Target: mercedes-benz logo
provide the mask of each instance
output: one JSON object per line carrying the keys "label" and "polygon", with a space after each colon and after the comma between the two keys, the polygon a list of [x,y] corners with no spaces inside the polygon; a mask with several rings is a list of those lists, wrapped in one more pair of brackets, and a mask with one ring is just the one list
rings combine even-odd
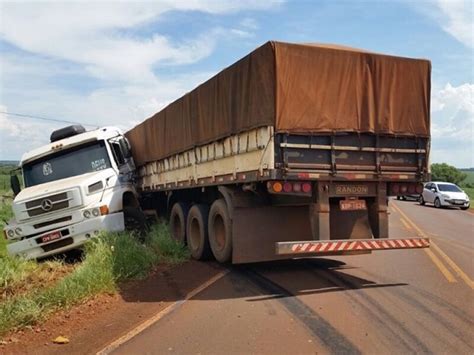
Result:
{"label": "mercedes-benz logo", "polygon": [[44,199],[41,203],[41,207],[44,211],[48,211],[51,210],[52,206],[53,206],[52,201],[48,199]]}

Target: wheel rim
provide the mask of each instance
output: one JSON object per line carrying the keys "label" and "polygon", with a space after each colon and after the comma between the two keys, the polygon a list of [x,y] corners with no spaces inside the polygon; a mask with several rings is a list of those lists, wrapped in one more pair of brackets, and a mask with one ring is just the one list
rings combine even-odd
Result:
{"label": "wheel rim", "polygon": [[188,231],[189,233],[191,245],[192,250],[197,250],[199,247],[201,237],[200,234],[200,226],[198,221],[196,218],[192,218],[190,225],[190,230]]}
{"label": "wheel rim", "polygon": [[226,230],[224,221],[221,215],[217,214],[214,218],[213,225],[214,233],[214,237],[217,248],[220,251],[224,249],[226,241]]}
{"label": "wheel rim", "polygon": [[436,199],[435,202],[435,207],[440,207],[440,204],[439,199]]}
{"label": "wheel rim", "polygon": [[182,239],[181,238],[182,232],[182,226],[181,221],[178,215],[176,213],[173,217],[172,222],[172,229],[173,237],[178,240]]}

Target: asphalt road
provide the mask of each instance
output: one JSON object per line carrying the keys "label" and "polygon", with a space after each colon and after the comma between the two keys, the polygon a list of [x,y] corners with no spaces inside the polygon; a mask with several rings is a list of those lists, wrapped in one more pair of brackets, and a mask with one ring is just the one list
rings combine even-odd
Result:
{"label": "asphalt road", "polygon": [[390,232],[392,237],[426,236],[432,239],[432,247],[428,250],[397,250],[378,252],[368,255],[304,259],[282,262],[232,267],[227,274],[187,301],[182,302],[152,325],[114,350],[115,354],[238,354],[261,353],[283,354],[338,353],[445,353],[474,354],[474,241],[474,214],[458,210],[437,209],[406,201],[391,201]]}

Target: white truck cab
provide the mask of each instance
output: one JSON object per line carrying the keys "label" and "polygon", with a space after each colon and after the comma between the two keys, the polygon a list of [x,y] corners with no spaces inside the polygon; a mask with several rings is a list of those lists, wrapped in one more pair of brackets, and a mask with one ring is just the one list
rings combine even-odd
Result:
{"label": "white truck cab", "polygon": [[[29,259],[44,257],[79,247],[88,239],[98,235],[102,231],[121,231],[125,229],[128,219],[135,219],[139,208],[137,194],[133,185],[133,178],[135,167],[128,142],[119,129],[112,127],[106,127],[87,132],[82,126],[70,126],[53,132],[51,136],[51,143],[24,154],[20,163],[23,179],[24,189],[20,191],[18,178],[12,174],[12,185],[15,195],[12,206],[14,217],[4,228],[5,237],[10,241],[7,247],[8,253]],[[142,220],[138,217],[140,224]]]}

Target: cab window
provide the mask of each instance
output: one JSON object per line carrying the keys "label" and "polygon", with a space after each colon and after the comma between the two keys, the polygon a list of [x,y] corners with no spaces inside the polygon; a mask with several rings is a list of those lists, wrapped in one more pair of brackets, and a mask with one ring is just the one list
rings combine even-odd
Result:
{"label": "cab window", "polygon": [[125,159],[121,149],[121,147],[118,141],[113,141],[115,142],[110,142],[110,146],[111,146],[114,157],[114,159],[118,167],[123,166],[121,165],[125,164]]}

